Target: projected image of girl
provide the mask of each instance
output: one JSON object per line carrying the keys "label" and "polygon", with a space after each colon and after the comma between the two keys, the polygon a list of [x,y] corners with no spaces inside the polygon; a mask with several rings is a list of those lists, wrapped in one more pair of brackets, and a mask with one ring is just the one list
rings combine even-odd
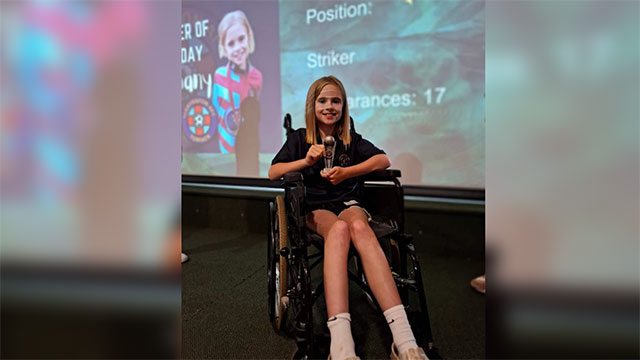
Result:
{"label": "projected image of girl", "polygon": [[[212,96],[212,102],[218,115],[218,140],[221,153],[234,153],[236,146],[236,137],[239,128],[245,120],[240,110],[242,103],[249,97],[258,98],[262,85],[262,73],[250,63],[249,56],[254,50],[255,46],[252,28],[244,12],[238,10],[226,14],[220,22],[218,28],[219,43],[218,47],[219,57],[229,59],[227,64],[216,69],[214,79],[214,90]],[[257,122],[258,118],[250,120]]]}

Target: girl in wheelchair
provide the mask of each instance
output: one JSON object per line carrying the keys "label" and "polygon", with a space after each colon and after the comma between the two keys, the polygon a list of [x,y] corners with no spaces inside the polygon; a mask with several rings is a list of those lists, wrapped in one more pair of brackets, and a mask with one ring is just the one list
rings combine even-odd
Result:
{"label": "girl in wheelchair", "polygon": [[[307,227],[324,237],[324,263],[323,270],[326,306],[329,318],[327,324],[331,335],[330,358],[336,360],[356,358],[355,347],[351,331],[348,303],[348,286],[347,263],[351,242],[361,257],[366,278],[386,318],[393,336],[391,359],[428,359],[422,348],[418,347],[385,256],[374,233],[369,224],[371,217],[360,204],[360,187],[357,177],[378,169],[384,169],[390,166],[390,161],[384,152],[350,128],[350,120],[346,93],[341,81],[332,75],[316,80],[309,88],[306,101],[305,114],[306,129],[302,128],[289,135],[286,142],[273,160],[268,175],[273,181],[290,172],[302,172],[306,189]],[[334,158],[338,164],[324,173],[322,159],[325,153],[322,139],[330,135],[335,138]]]}

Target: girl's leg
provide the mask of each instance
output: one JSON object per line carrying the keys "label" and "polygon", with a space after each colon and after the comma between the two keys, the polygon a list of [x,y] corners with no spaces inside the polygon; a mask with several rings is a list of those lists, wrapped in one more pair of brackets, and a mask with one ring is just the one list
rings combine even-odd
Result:
{"label": "girl's leg", "polygon": [[348,225],[351,238],[361,258],[365,274],[367,281],[383,311],[402,303],[400,298],[386,258],[373,231],[368,223],[368,216],[360,207],[351,207],[341,212],[338,218],[345,221]]}
{"label": "girl's leg", "polygon": [[341,313],[346,313],[349,311],[348,306],[348,291],[347,260],[350,243],[350,236],[348,227],[346,222],[339,220],[337,216],[331,212],[326,210],[316,210],[307,216],[307,225],[312,230],[324,237],[324,264],[323,268],[324,278],[325,296],[329,318]]}
{"label": "girl's leg", "polygon": [[347,224],[342,220],[338,219],[336,215],[326,210],[316,210],[307,216],[307,223],[310,228],[324,237],[324,278],[325,296],[329,318],[327,323],[331,336],[330,353],[333,360],[356,359],[354,342],[352,336],[350,324],[351,320],[348,308],[348,292],[347,261],[350,244],[350,237]]}
{"label": "girl's leg", "polygon": [[361,258],[366,279],[384,314],[392,333],[397,354],[401,354],[408,359],[426,359],[426,355],[418,347],[396,287],[390,269],[383,251],[373,231],[369,225],[367,215],[360,207],[351,207],[341,212],[338,218],[345,221],[348,225],[352,241]]}

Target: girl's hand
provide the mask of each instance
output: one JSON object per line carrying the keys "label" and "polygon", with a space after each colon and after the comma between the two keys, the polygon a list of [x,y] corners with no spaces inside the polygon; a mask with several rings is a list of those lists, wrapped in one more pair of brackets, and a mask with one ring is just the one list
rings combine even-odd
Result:
{"label": "girl's hand", "polygon": [[344,168],[339,166],[335,166],[325,173],[324,171],[321,171],[321,176],[326,179],[332,184],[335,185],[347,179],[348,177],[347,170]]}
{"label": "girl's hand", "polygon": [[314,165],[317,161],[323,157],[324,153],[324,145],[313,144],[310,148],[307,153],[305,159],[306,167]]}

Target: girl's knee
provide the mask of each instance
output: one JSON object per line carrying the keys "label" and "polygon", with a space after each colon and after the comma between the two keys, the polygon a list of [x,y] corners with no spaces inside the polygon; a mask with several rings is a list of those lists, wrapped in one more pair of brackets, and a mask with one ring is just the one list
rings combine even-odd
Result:
{"label": "girl's knee", "polygon": [[349,227],[347,223],[342,220],[337,220],[331,227],[325,239],[325,246],[330,246],[349,247],[350,243],[350,238]]}
{"label": "girl's knee", "polygon": [[349,230],[353,238],[370,237],[373,233],[368,223],[361,219],[355,219],[350,223]]}
{"label": "girl's knee", "polygon": [[344,221],[339,219],[332,225],[329,231],[329,233],[331,233],[343,235],[348,235],[349,231],[349,229],[348,224]]}
{"label": "girl's knee", "polygon": [[379,246],[378,241],[368,223],[362,220],[358,219],[350,223],[350,233],[352,237],[354,245],[357,250],[361,254],[370,250],[376,250]]}

